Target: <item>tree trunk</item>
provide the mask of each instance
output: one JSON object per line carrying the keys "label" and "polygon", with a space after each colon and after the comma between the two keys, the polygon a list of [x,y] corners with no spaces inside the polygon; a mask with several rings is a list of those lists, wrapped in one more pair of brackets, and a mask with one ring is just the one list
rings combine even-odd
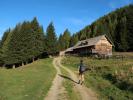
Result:
{"label": "tree trunk", "polygon": [[6,65],[7,64],[3,64],[2,68],[3,66],[3,69]]}
{"label": "tree trunk", "polygon": [[29,63],[26,61],[25,64],[26,65]]}
{"label": "tree trunk", "polygon": [[22,66],[24,66],[24,62],[22,62]]}
{"label": "tree trunk", "polygon": [[36,61],[35,60],[34,56],[32,59],[32,62]]}
{"label": "tree trunk", "polygon": [[15,65],[13,65],[13,69],[15,69]]}

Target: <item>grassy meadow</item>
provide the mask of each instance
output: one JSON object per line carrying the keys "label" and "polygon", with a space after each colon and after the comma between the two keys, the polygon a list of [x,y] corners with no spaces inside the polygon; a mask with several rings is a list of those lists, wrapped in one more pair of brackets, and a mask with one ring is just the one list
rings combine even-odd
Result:
{"label": "grassy meadow", "polygon": [[47,59],[43,59],[36,61],[33,63],[19,68],[13,69],[7,69],[1,68],[0,71],[0,100],[43,100],[47,93],[52,83],[54,77],[56,73],[56,71],[52,65],[52,60],[54,60],[49,58]]}
{"label": "grassy meadow", "polygon": [[[127,53],[123,54],[125,57],[121,59],[122,58],[115,58],[115,57],[108,59],[98,59],[87,57],[77,57],[69,56],[65,57],[62,63],[65,66],[70,68],[75,72],[77,72],[80,59],[82,59],[84,60],[84,64],[91,69],[91,70],[85,73],[85,84],[87,87],[91,87],[99,96],[99,100],[133,100],[133,58],[132,60],[130,56],[128,59],[128,55],[133,55],[132,53]],[[115,53],[115,54],[119,55],[117,54],[121,55],[121,53]]]}

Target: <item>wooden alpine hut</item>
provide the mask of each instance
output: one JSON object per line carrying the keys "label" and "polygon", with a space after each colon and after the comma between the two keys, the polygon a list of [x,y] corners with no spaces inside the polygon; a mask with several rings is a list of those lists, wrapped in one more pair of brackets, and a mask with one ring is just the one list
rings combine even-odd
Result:
{"label": "wooden alpine hut", "polygon": [[100,55],[105,56],[112,56],[112,48],[113,44],[111,40],[105,35],[101,35],[93,38],[90,38],[85,40],[79,41],[77,44],[70,48],[66,50],[65,54],[77,54],[79,55],[92,54],[100,56]]}

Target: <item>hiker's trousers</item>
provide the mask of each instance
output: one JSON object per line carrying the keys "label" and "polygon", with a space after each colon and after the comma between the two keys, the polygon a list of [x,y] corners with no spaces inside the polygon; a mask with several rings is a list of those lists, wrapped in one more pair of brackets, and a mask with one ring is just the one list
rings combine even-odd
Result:
{"label": "hiker's trousers", "polygon": [[82,83],[84,80],[84,74],[83,73],[79,73],[79,79]]}

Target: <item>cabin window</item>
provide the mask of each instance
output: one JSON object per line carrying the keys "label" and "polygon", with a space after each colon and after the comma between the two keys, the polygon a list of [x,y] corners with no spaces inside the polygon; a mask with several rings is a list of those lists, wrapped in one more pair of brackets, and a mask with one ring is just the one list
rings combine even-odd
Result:
{"label": "cabin window", "polygon": [[79,46],[87,45],[88,43],[86,40],[85,42],[81,42],[81,44]]}

